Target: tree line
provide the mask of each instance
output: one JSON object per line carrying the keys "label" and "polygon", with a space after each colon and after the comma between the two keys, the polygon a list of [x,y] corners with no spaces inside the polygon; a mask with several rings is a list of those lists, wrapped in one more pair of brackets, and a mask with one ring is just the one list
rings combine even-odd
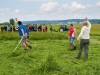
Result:
{"label": "tree line", "polygon": [[10,20],[9,18],[9,22],[5,22],[0,24],[1,25],[15,25],[15,21],[12,17]]}

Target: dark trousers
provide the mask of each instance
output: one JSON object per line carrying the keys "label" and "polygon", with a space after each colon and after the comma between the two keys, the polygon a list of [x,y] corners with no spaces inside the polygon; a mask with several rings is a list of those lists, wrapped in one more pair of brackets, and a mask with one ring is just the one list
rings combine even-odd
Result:
{"label": "dark trousers", "polygon": [[90,41],[89,39],[81,39],[80,42],[80,46],[77,58],[81,58],[80,57],[82,53],[82,49],[84,48],[85,59],[88,59],[88,52],[89,48],[88,48]]}

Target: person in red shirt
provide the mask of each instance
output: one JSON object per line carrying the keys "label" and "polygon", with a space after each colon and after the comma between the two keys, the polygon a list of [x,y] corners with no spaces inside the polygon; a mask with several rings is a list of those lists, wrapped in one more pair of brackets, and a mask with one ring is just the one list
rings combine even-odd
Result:
{"label": "person in red shirt", "polygon": [[76,48],[75,44],[74,46],[74,41],[76,37],[77,33],[76,35],[76,30],[74,26],[72,25],[74,24],[70,24],[70,26],[69,35],[68,35],[70,39],[70,48],[71,50],[75,50]]}

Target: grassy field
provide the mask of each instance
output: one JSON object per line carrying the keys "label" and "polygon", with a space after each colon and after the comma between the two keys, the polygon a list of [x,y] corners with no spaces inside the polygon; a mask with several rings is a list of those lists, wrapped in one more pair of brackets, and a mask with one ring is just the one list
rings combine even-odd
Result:
{"label": "grassy field", "polygon": [[[10,32],[12,33],[6,32],[0,32],[0,69],[0,75],[99,75],[100,73],[100,56],[99,52],[100,46],[100,25],[92,25],[91,34],[91,42],[89,48],[89,57],[88,61],[84,61],[84,50],[83,52],[80,60],[78,60],[74,58],[77,54],[78,52],[79,42],[74,41],[77,47],[78,48],[74,51],[70,51],[69,46],[69,41],[67,37],[66,37],[68,32],[53,32],[52,35],[49,31],[45,33],[41,32],[31,32],[30,35],[30,39],[29,41],[33,48],[32,50],[28,49],[29,50],[28,52],[24,52],[23,47],[20,45],[14,54],[13,51],[14,49],[18,43],[20,39],[17,32]],[[81,26],[79,25],[75,25],[76,29],[77,29],[77,33],[81,32],[80,31]],[[60,27],[58,26],[54,26],[55,29],[57,29]]]}

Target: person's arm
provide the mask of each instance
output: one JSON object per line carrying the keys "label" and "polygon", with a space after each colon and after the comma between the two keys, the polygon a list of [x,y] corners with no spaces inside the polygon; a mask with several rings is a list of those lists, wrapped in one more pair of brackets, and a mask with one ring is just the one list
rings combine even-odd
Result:
{"label": "person's arm", "polygon": [[88,21],[87,20],[88,27],[91,28],[91,23]]}
{"label": "person's arm", "polygon": [[76,38],[77,40],[77,35],[76,28],[74,28],[75,39]]}
{"label": "person's arm", "polygon": [[22,36],[25,36],[23,28],[23,25],[22,25],[18,28],[21,30],[22,34]]}
{"label": "person's arm", "polygon": [[25,30],[21,29],[23,37],[24,35],[25,37],[24,31]]}
{"label": "person's arm", "polygon": [[81,31],[77,39],[78,40],[82,37],[84,29],[84,27],[82,27]]}
{"label": "person's arm", "polygon": [[91,23],[89,22],[87,17],[86,16],[85,20],[85,22],[86,20],[88,25],[90,29],[91,27]]}

